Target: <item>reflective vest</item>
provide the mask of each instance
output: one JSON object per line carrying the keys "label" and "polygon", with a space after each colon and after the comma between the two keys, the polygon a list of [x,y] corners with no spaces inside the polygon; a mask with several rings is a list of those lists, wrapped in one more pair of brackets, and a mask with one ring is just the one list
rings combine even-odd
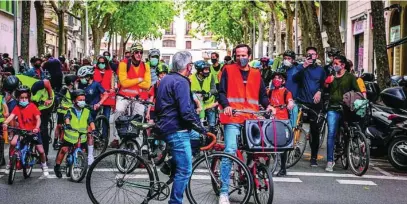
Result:
{"label": "reflective vest", "polygon": [[[191,91],[194,92],[200,91],[204,91],[208,93],[210,92],[210,87],[212,80],[213,77],[212,74],[205,78],[201,87],[200,83],[197,77],[197,74],[193,74],[191,77]],[[211,96],[208,100],[204,101],[204,109],[211,106],[215,101],[215,97],[213,96]]]}
{"label": "reflective vest", "polygon": [[[41,81],[35,78],[19,74],[15,76],[20,80],[20,81],[22,84],[27,86],[30,87],[31,93],[31,98],[30,100],[35,103],[38,107],[39,110],[43,110],[52,107],[54,100],[50,105],[46,106],[44,105],[45,101],[49,98],[47,90],[44,88],[40,90],[38,90],[34,95],[32,92],[32,87],[35,83]],[[52,97],[54,97],[54,92],[52,89]]]}
{"label": "reflective vest", "polygon": [[64,130],[64,140],[72,144],[76,144],[78,141],[78,139],[81,132],[81,143],[83,143],[87,141],[87,134],[88,124],[87,124],[90,113],[89,109],[85,108],[82,111],[81,117],[79,119],[76,115],[73,110],[74,109],[69,109],[71,116],[70,124],[72,128],[79,131],[80,133],[71,130]]}
{"label": "reflective vest", "polygon": [[[0,104],[0,123],[4,122],[5,118],[4,117],[3,110],[4,112],[3,107],[3,106],[4,105]],[[4,97],[2,96],[4,95],[0,95],[0,103],[2,103]]]}
{"label": "reflective vest", "polygon": [[73,106],[73,103],[72,103],[70,91],[67,88],[67,91],[65,95],[66,100],[65,98],[61,99],[61,105],[63,109],[60,108],[58,109],[57,110],[58,113],[61,113],[65,115],[67,114],[67,110]]}
{"label": "reflective vest", "polygon": [[[246,85],[244,84],[241,72],[239,66],[235,64],[225,67],[227,74],[227,85],[226,96],[228,100],[229,104],[232,109],[251,111],[259,111],[259,95],[261,79],[261,74],[259,70],[250,67]],[[239,124],[244,123],[245,120],[250,119],[256,119],[255,115],[249,114],[236,113],[234,116],[227,116],[223,113],[220,113],[220,122],[223,124],[228,124],[235,123]]]}
{"label": "reflective vest", "polygon": [[216,76],[218,76],[222,69],[224,65],[223,64],[219,64],[220,66],[219,70],[217,71],[213,68],[213,64],[212,66],[211,64],[210,71],[213,76],[215,76],[215,82],[217,85],[219,82],[219,80]]}
{"label": "reflective vest", "polygon": [[113,72],[111,69],[107,70],[105,70],[103,75],[103,77],[100,69],[96,68],[95,70],[94,77],[94,81],[99,82],[105,90],[109,92],[109,97],[104,101],[102,105],[110,106],[114,106],[116,102],[116,94],[115,92],[111,92],[110,94],[110,90],[114,88],[114,79]]}
{"label": "reflective vest", "polygon": [[[127,72],[127,78],[129,79],[144,78],[145,72],[146,70],[144,62],[140,62],[140,64],[137,72],[136,73],[135,66],[131,63],[129,70]],[[125,87],[121,87],[119,91],[119,95],[121,95],[129,97],[134,97],[140,94],[143,90],[137,85],[133,85],[135,86],[124,88]],[[123,62],[127,64],[129,60],[125,59],[121,62],[123,63]]]}

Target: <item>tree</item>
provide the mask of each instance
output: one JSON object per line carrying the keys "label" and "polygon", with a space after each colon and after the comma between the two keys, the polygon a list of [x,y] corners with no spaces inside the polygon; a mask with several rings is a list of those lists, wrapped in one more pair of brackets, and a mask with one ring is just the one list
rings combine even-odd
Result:
{"label": "tree", "polygon": [[269,52],[268,54],[269,58],[272,58],[274,50],[274,25],[275,23],[274,16],[271,11],[270,13],[269,11],[269,21],[270,19],[269,26],[269,31],[268,38],[269,36],[268,47]]}
{"label": "tree", "polygon": [[27,62],[29,62],[29,46],[30,18],[31,5],[31,1],[22,1],[22,8],[21,36],[21,44],[20,51],[22,58],[23,59]]}
{"label": "tree", "polygon": [[34,2],[35,10],[36,8],[37,27],[37,42],[38,56],[40,56],[44,54],[45,49],[44,44],[45,46],[45,41],[44,22],[44,13],[45,15],[44,5],[43,1],[38,0]]}
{"label": "tree", "polygon": [[284,17],[286,26],[286,39],[288,49],[293,50],[295,50],[293,43],[293,22],[295,15],[295,11],[293,10],[291,5],[289,1],[285,1],[285,7],[282,7],[280,8],[283,13],[284,13]]}
{"label": "tree", "polygon": [[342,42],[339,27],[339,23],[338,19],[339,15],[339,2],[335,1],[321,1],[321,6],[323,9],[322,22],[325,27],[325,30],[327,34],[328,38],[328,44],[332,47],[336,48],[342,52],[340,53],[345,53],[344,46]]}
{"label": "tree", "polygon": [[377,79],[379,86],[383,90],[386,86],[387,82],[390,80],[389,67],[387,51],[386,46],[386,33],[384,32],[385,28],[385,21],[383,12],[384,10],[384,6],[383,1],[371,1],[372,18],[372,22],[374,26],[373,35],[373,45],[374,51],[376,55],[377,75]]}
{"label": "tree", "polygon": [[64,17],[67,10],[70,5],[70,1],[58,1],[58,6],[57,3],[56,4],[55,0],[51,0],[50,3],[53,9],[57,16],[58,22],[58,54],[61,55],[66,53],[65,46],[65,40],[66,36],[65,31],[65,26]]}
{"label": "tree", "polygon": [[[302,39],[309,37],[309,41],[307,44],[302,41],[303,53],[304,55],[305,51],[305,47],[312,46],[316,48],[319,52],[323,52],[323,47],[322,40],[321,31],[316,12],[316,7],[314,2],[312,1],[303,1],[298,3],[301,7],[300,17],[301,23],[301,31]],[[322,59],[321,58],[322,64],[324,64],[324,60]]]}

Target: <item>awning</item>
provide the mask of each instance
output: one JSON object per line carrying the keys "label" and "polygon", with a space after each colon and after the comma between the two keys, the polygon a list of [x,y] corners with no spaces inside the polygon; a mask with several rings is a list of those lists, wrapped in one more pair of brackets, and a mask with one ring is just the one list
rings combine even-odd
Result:
{"label": "awning", "polygon": [[387,45],[387,49],[388,49],[401,45],[405,43],[407,43],[407,37],[405,37],[401,39]]}

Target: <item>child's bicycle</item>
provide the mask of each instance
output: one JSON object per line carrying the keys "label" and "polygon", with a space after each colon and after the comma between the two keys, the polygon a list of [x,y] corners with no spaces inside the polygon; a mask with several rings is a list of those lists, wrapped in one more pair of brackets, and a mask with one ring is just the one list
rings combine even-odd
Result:
{"label": "child's bicycle", "polygon": [[[66,173],[67,178],[69,176],[71,181],[77,182],[81,182],[85,177],[87,172],[88,166],[87,157],[85,154],[84,148],[82,147],[81,146],[81,137],[86,134],[92,134],[88,132],[81,132],[75,129],[71,128],[69,128],[70,131],[78,132],[80,134],[77,143],[72,145],[67,148],[69,148],[67,153],[66,154],[66,158],[65,160],[66,164],[64,168]],[[66,127],[61,128],[63,129],[67,129]]]}
{"label": "child's bicycle", "polygon": [[14,151],[10,153],[10,170],[8,180],[8,184],[13,184],[15,176],[17,170],[23,169],[23,174],[24,178],[29,178],[32,172],[32,169],[39,159],[39,155],[35,148],[35,144],[32,142],[38,140],[38,134],[35,134],[30,131],[12,127],[8,127],[8,129],[14,132],[18,136],[16,145]]}

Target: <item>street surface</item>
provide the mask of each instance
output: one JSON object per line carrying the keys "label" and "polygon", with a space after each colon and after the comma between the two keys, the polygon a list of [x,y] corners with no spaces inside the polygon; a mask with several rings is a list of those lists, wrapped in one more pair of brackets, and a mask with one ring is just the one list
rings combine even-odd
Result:
{"label": "street surface", "polygon": [[[341,168],[340,164],[334,167],[334,172],[330,173],[324,170],[326,163],[325,157],[326,153],[325,148],[323,144],[320,154],[319,167],[313,169],[309,165],[309,148],[305,153],[301,161],[288,170],[288,176],[282,178],[274,177],[274,203],[279,204],[346,204],[355,203],[359,204],[384,203],[407,203],[407,173],[398,172],[383,158],[377,158],[371,159],[371,165],[366,175],[362,177],[354,176],[350,170],[346,171]],[[21,171],[17,172],[15,180],[13,185],[7,185],[7,176],[4,175],[4,165],[0,169],[0,187],[1,203],[11,203],[15,204],[32,203],[41,203],[45,204],[62,203],[66,204],[83,203],[91,203],[86,192],[85,179],[80,183],[74,183],[69,181],[65,176],[61,179],[56,178],[53,169],[55,161],[56,151],[52,150],[49,157],[49,162],[50,176],[47,178],[43,178],[39,165],[36,165],[34,171],[29,179],[24,179]],[[168,177],[159,172],[161,179],[165,181]],[[149,203],[165,203],[169,200],[160,202],[154,201]],[[141,178],[148,175],[140,173]],[[184,202],[188,203],[185,195]],[[253,196],[250,203],[254,203]]]}

